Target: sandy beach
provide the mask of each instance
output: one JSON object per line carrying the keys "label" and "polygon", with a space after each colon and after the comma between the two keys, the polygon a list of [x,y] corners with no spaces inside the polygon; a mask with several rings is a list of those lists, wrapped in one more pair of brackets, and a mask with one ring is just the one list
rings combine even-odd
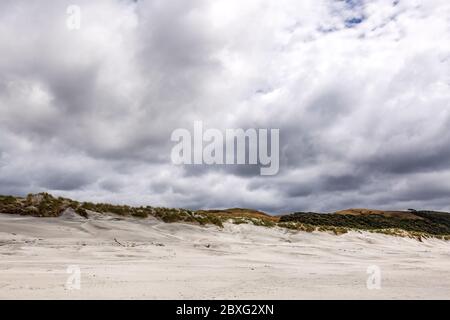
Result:
{"label": "sandy beach", "polygon": [[[417,240],[363,232],[352,232],[339,236],[319,232],[307,233],[278,228],[269,228],[243,224],[225,224],[224,228],[176,223],[168,224],[153,218],[146,219],[124,218],[98,214],[85,219],[69,212],[58,218],[36,218],[0,214],[0,299],[426,299],[450,299],[450,242],[434,239]],[[375,265],[381,272],[380,288],[371,290],[367,288],[368,269]],[[80,270],[80,289],[70,286],[74,270]]]}

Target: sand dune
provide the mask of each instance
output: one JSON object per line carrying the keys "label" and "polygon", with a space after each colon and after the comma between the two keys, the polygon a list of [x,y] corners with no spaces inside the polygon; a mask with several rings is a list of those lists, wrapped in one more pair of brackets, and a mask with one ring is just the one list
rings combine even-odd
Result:
{"label": "sand dune", "polygon": [[[450,299],[450,242],[434,239],[417,240],[362,232],[352,232],[339,236],[317,232],[311,233],[292,231],[280,228],[268,228],[242,224],[225,224],[224,229],[214,226],[205,227],[178,223],[167,224],[155,219],[118,218],[105,215],[91,215],[89,220],[67,212],[59,218],[36,218],[0,214],[0,299],[92,299],[96,298],[141,299],[323,299],[329,298],[348,299],[418,299],[425,298]],[[369,290],[365,284],[368,278],[367,267],[377,265],[381,271],[381,290]],[[65,285],[68,278],[67,267],[78,266],[81,272],[81,288],[72,290]]]}

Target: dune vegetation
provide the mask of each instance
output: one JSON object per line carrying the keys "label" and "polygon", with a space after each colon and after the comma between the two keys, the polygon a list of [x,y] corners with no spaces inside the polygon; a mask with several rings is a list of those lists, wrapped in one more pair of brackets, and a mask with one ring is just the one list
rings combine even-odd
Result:
{"label": "dune vegetation", "polygon": [[153,217],[168,223],[178,222],[191,223],[202,225],[215,225],[222,228],[225,222],[237,224],[245,223],[265,227],[279,227],[294,230],[309,232],[331,232],[337,235],[344,234],[350,231],[367,231],[399,236],[407,236],[419,239],[433,237],[450,240],[450,213],[427,211],[419,211],[411,209],[407,211],[388,211],[361,209],[350,209],[328,214],[311,212],[299,212],[278,216],[269,215],[263,212],[249,209],[236,208],[223,210],[195,210],[146,206],[134,207],[126,205],[115,205],[103,203],[80,202],[65,198],[53,196],[47,193],[30,194],[26,197],[0,196],[0,213],[24,215],[39,217],[58,217],[69,209],[88,220],[90,213],[111,214],[124,217],[146,218]]}

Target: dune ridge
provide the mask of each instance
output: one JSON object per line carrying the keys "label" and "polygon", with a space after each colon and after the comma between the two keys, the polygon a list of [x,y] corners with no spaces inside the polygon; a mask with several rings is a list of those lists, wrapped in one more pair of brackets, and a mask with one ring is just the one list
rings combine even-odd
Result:
{"label": "dune ridge", "polygon": [[440,212],[411,210],[407,211],[386,211],[370,209],[348,209],[331,213],[299,212],[275,216],[257,210],[241,208],[236,208],[217,210],[191,210],[179,208],[166,208],[147,206],[135,207],[124,205],[116,205],[101,203],[80,202],[70,199],[53,196],[47,193],[31,194],[26,197],[0,196],[0,212],[4,213],[38,217],[59,217],[68,210],[81,217],[88,219],[93,214],[110,214],[118,216],[127,216],[145,219],[150,217],[154,217],[168,223],[180,222],[204,225],[212,224],[221,227],[228,222],[235,224],[250,224],[266,227],[277,227],[310,232],[316,231],[331,232],[337,235],[344,234],[353,230],[361,230],[399,236],[413,237],[419,240],[429,237],[435,237],[446,240],[450,240],[450,214]]}

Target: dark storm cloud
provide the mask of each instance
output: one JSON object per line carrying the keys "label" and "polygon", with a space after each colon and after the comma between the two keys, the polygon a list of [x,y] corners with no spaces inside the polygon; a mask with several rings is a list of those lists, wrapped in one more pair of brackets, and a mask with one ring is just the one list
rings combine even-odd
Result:
{"label": "dark storm cloud", "polygon": [[40,184],[43,188],[53,190],[69,191],[73,190],[77,190],[81,189],[87,185],[88,185],[91,180],[88,176],[83,176],[77,173],[54,172],[46,173],[44,172],[45,176],[42,180]]}
{"label": "dark storm cloud", "polygon": [[[444,136],[441,136],[438,140],[412,146],[410,150],[404,150],[395,152],[394,150],[377,155],[361,164],[361,165],[366,167],[366,170],[372,172],[376,171],[394,174],[403,174],[441,170],[444,170],[448,168],[450,163],[450,150],[446,144],[449,139],[445,137],[446,133],[443,132]],[[405,149],[399,146],[399,149]]]}
{"label": "dark storm cloud", "polygon": [[[441,40],[449,37],[447,0],[434,0],[417,7],[405,2],[374,1],[294,1],[278,2],[221,0],[169,1],[38,1],[8,1],[0,2],[0,193],[22,194],[46,191],[85,200],[198,208],[231,207],[251,207],[275,213],[297,210],[333,211],[347,207],[374,207],[400,209],[410,206],[437,209],[450,209],[445,199],[450,193],[450,165],[449,102],[450,44]],[[195,120],[201,120],[209,128],[225,129],[280,128],[280,170],[277,176],[261,177],[258,166],[176,166],[171,163],[171,132],[177,128],[191,129]],[[67,5],[78,4],[82,12],[81,27],[78,31],[67,29]]]}
{"label": "dark storm cloud", "polygon": [[[327,176],[322,178],[321,185],[321,190],[332,191],[342,191],[360,189],[367,181],[367,175],[363,174],[357,175],[349,174],[338,176]],[[365,174],[370,174],[369,172]]]}

